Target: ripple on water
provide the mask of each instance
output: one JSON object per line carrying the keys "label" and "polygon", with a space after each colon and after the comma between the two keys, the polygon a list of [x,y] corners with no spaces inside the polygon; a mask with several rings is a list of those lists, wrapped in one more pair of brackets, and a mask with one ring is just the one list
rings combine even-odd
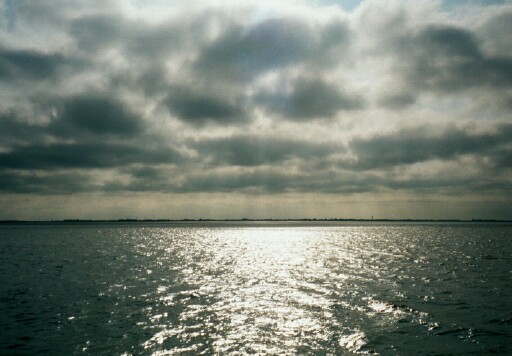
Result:
{"label": "ripple on water", "polygon": [[451,226],[402,224],[398,225],[351,225],[303,227],[209,227],[204,225],[188,227],[169,226],[47,229],[43,231],[44,239],[26,238],[22,230],[0,239],[0,272],[4,280],[13,283],[1,285],[0,311],[4,317],[0,322],[5,339],[0,341],[0,353],[55,353],[51,345],[57,345],[62,353],[168,354],[413,354],[419,349],[428,354],[511,353],[510,309],[511,289],[510,228],[474,228]]}

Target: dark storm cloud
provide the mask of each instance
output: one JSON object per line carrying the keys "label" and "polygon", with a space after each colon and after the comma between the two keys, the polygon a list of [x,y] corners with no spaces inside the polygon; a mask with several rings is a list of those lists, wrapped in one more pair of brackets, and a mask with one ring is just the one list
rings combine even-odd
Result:
{"label": "dark storm cloud", "polygon": [[421,31],[416,37],[416,39],[419,45],[429,50],[434,56],[438,55],[463,58],[474,58],[481,57],[479,47],[470,31],[455,27],[450,26],[432,25]]}
{"label": "dark storm cloud", "polygon": [[184,184],[173,188],[174,191],[187,192],[218,192],[241,191],[252,193],[272,194],[290,192],[302,193],[315,192],[333,194],[346,194],[370,192],[375,192],[393,182],[370,174],[360,174],[356,175],[352,172],[346,171],[323,171],[311,170],[298,172],[286,172],[276,167],[238,172],[216,172],[206,175],[191,174]]}
{"label": "dark storm cloud", "polygon": [[206,192],[244,192],[254,194],[272,194],[290,192],[298,192],[303,193],[310,192],[333,193],[358,193],[378,190],[385,183],[373,176],[364,177],[351,175],[346,176],[342,173],[326,172],[319,171],[285,172],[276,167],[273,168],[257,169],[246,171],[233,171],[221,172],[214,170],[206,174],[190,173],[186,175],[186,179],[180,183],[174,181],[172,177],[166,176],[159,172],[149,177],[139,177],[135,174],[130,182],[112,181],[105,184],[100,189],[106,191],[133,191],[137,192],[146,191],[175,192],[181,193]]}
{"label": "dark storm cloud", "polygon": [[59,66],[66,63],[66,62],[63,56],[59,54],[48,54],[42,53],[32,50],[17,50],[4,48],[0,47],[0,79],[7,80],[32,79],[43,79],[53,77],[56,73]]}
{"label": "dark storm cloud", "polygon": [[[101,145],[103,140],[112,138],[123,139],[142,138],[146,127],[142,118],[132,112],[122,102],[107,96],[100,96],[83,93],[85,94],[69,97],[63,97],[39,98],[32,103],[33,108],[24,114],[15,108],[7,109],[0,116],[0,139],[4,148],[19,146],[29,147],[39,144],[44,145],[48,140],[59,141],[63,139],[67,140],[71,139],[77,144],[93,144],[98,141]],[[33,113],[46,119],[50,123],[39,122],[31,115]]]}
{"label": "dark storm cloud", "polygon": [[0,191],[11,193],[25,193],[63,194],[86,191],[99,188],[94,181],[88,175],[81,173],[64,173],[60,172],[50,174],[14,171],[0,171]]}
{"label": "dark storm cloud", "polygon": [[411,81],[427,87],[446,91],[461,90],[473,87],[485,86],[494,88],[512,86],[512,57],[502,57],[486,56],[481,50],[472,32],[451,26],[430,26],[418,34],[416,40],[419,47],[416,59],[416,72],[412,74]]}
{"label": "dark storm cloud", "polygon": [[252,190],[261,193],[275,193],[295,190],[300,182],[307,178],[302,175],[292,174],[275,171],[257,171],[253,172],[232,173],[226,174],[215,173],[207,175],[198,175],[190,176],[185,183],[176,190],[183,192],[210,192],[214,191],[221,192]]}
{"label": "dark storm cloud", "polygon": [[303,63],[315,63],[322,66],[338,64],[346,53],[349,42],[349,31],[346,23],[334,20],[320,26],[316,26],[302,20],[284,17],[264,20],[250,27],[233,24],[227,26],[223,33],[214,42],[203,47],[195,64],[195,69],[200,73],[223,80],[247,82],[260,74],[271,70],[284,68],[288,66]]}
{"label": "dark storm cloud", "polygon": [[228,75],[233,80],[241,79],[246,80],[251,78],[263,71],[304,60],[304,56],[310,55],[311,50],[310,45],[313,40],[305,24],[295,21],[289,21],[282,19],[274,19],[261,22],[251,29],[247,30],[242,27],[234,26],[225,31],[223,35],[210,45],[203,49],[196,64],[198,69],[214,75],[218,72],[222,75]]}
{"label": "dark storm cloud", "polygon": [[493,160],[496,167],[501,168],[512,168],[512,147],[508,146],[510,147],[503,147],[495,149],[492,153],[493,155]]}
{"label": "dark storm cloud", "polygon": [[343,163],[348,167],[360,169],[370,169],[383,168],[406,164],[411,164],[436,159],[448,160],[464,154],[471,154],[481,156],[489,155],[493,157],[497,148],[512,143],[512,125],[500,125],[497,132],[493,133],[470,134],[466,131],[453,128],[445,131],[439,135],[429,135],[430,130],[426,127],[413,130],[405,130],[389,135],[378,136],[367,139],[355,139],[350,143],[349,148],[357,157],[356,161]]}
{"label": "dark storm cloud", "polygon": [[337,143],[318,143],[289,139],[266,137],[264,138],[245,135],[224,138],[205,140],[199,141],[191,146],[199,150],[202,156],[211,158],[217,164],[224,164],[240,166],[255,166],[267,164],[272,164],[296,158],[321,160],[326,158],[329,155],[343,152],[343,147]]}
{"label": "dark storm cloud", "polygon": [[[437,17],[431,21],[408,23],[409,11],[376,11],[383,25],[366,26],[364,16],[315,9],[282,11],[265,4],[236,8],[193,6],[165,8],[162,14],[131,2],[98,1],[44,2],[18,0],[12,34],[2,33],[0,48],[0,88],[5,95],[0,101],[0,189],[4,192],[59,194],[65,192],[231,192],[280,193],[285,192],[343,194],[397,190],[436,193],[464,189],[482,192],[511,188],[499,171],[509,172],[511,165],[512,126],[503,124],[507,117],[489,110],[476,131],[463,129],[471,126],[452,111],[450,99],[470,100],[475,98],[511,103],[512,67],[510,40],[503,35],[509,27],[509,12],[474,25],[460,20],[457,26],[445,24]],[[421,168],[433,177],[437,168],[427,162],[437,160],[445,168],[463,156],[469,156],[476,176],[460,178],[452,173],[435,179],[406,173],[412,164],[425,163]],[[445,104],[415,111],[414,104],[422,94],[442,94]],[[429,112],[446,112],[446,125],[434,131],[427,117]],[[401,130],[398,122],[410,120],[399,113],[407,113],[418,129]],[[370,104],[375,103],[391,111],[379,117]],[[375,133],[376,128],[385,127],[390,116],[388,134]],[[376,7],[376,3],[364,2],[362,7]],[[365,139],[354,137],[354,132],[364,135]]]}
{"label": "dark storm cloud", "polygon": [[184,87],[177,87],[171,89],[165,103],[169,110],[180,119],[193,125],[202,125],[208,122],[214,122],[220,124],[227,124],[245,120],[247,116],[244,105],[241,99],[230,99],[224,97],[218,93],[206,93],[196,92],[191,89]]}
{"label": "dark storm cloud", "polygon": [[75,129],[82,130],[97,135],[134,136],[141,133],[144,128],[142,119],[132,112],[121,102],[106,95],[102,96],[86,94],[62,99],[57,117],[50,127],[56,133],[64,137],[70,135],[76,134]]}
{"label": "dark storm cloud", "polygon": [[242,172],[231,172],[227,173],[211,172],[204,174],[191,173],[187,175],[185,181],[181,183],[174,182],[173,180],[159,174],[149,179],[145,177],[136,177],[130,181],[115,180],[108,182],[99,189],[110,192],[129,191],[139,192],[146,191],[175,192],[179,193],[208,192],[228,192],[241,191],[257,193],[274,193],[300,190],[301,183],[308,179],[304,175],[284,173],[276,170],[260,170],[262,171]]}
{"label": "dark storm cloud", "polygon": [[25,169],[44,169],[67,168],[108,168],[124,166],[135,163],[175,163],[181,161],[181,155],[175,150],[168,148],[140,148],[135,145],[96,142],[94,143],[66,143],[12,147],[10,152],[4,153],[0,153],[0,167],[4,168]]}
{"label": "dark storm cloud", "polygon": [[403,108],[414,103],[417,96],[426,91],[438,92],[450,95],[470,90],[492,90],[495,96],[507,96],[506,91],[512,87],[512,57],[510,53],[490,54],[484,51],[483,45],[486,41],[478,38],[478,33],[474,30],[448,25],[437,24],[422,28],[415,34],[406,34],[393,37],[388,41],[394,44],[380,49],[384,53],[391,53],[396,59],[394,67],[398,78],[403,78],[402,85],[406,85],[405,91],[394,92],[391,86],[390,92],[383,94],[378,101],[380,105],[393,109]]}
{"label": "dark storm cloud", "polygon": [[[151,96],[158,96],[167,87],[165,62],[175,53],[182,50],[188,39],[186,26],[179,23],[153,24],[140,20],[126,18],[116,13],[90,15],[72,20],[70,34],[75,40],[76,51],[83,57],[87,59],[91,67],[105,68],[107,74],[104,79],[108,80],[112,87],[131,88]],[[112,64],[110,60],[103,61],[102,56],[115,51],[127,65],[121,71],[108,66]]]}
{"label": "dark storm cloud", "polygon": [[0,146],[8,147],[12,144],[32,142],[37,142],[42,140],[46,134],[46,128],[41,126],[27,123],[22,121],[23,117],[12,111],[8,111],[0,114]]}
{"label": "dark storm cloud", "polygon": [[314,118],[331,117],[341,110],[353,110],[362,109],[364,105],[363,99],[357,95],[344,93],[334,86],[319,79],[303,78],[299,78],[293,82],[293,88],[291,94],[274,94],[269,95],[264,93],[257,96],[256,101],[265,106],[270,110],[281,114],[290,119],[299,121]]}
{"label": "dark storm cloud", "polygon": [[[322,69],[339,64],[347,51],[349,32],[346,23],[339,21],[332,21],[316,27],[304,21],[290,18],[280,18],[262,21],[248,28],[232,24],[227,26],[222,33],[215,41],[200,48],[200,53],[192,69],[203,82],[219,82],[218,92],[229,91],[241,92],[252,84],[259,75],[274,70],[282,70],[290,66],[299,64],[311,66],[317,71],[307,78],[301,77],[292,81],[292,93],[260,91],[247,102],[254,107],[262,107],[280,114],[291,119],[303,120],[318,117],[330,117],[340,110],[351,110],[363,108],[363,101],[360,96],[343,92],[334,85],[325,82],[321,79]],[[222,117],[229,121],[243,113],[240,103],[245,100],[229,101],[214,100],[210,97],[198,97],[203,104],[196,102],[194,93],[187,93],[185,99],[178,95],[175,103],[172,94],[167,102],[168,107],[184,119],[193,122],[196,118],[201,122],[206,119],[219,122]],[[227,91],[221,84],[229,86]]]}

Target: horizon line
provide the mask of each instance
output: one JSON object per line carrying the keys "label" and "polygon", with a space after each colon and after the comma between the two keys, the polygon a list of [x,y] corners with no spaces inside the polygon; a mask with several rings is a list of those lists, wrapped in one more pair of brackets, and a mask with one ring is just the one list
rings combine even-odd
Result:
{"label": "horizon line", "polygon": [[141,219],[125,218],[123,219],[59,219],[37,220],[30,220],[10,219],[0,220],[0,224],[33,223],[113,223],[117,222],[122,223],[151,222],[467,222],[481,222],[512,223],[511,219],[481,219],[477,218],[469,219],[429,219],[407,218],[400,218],[396,219],[392,218],[227,218],[223,219],[207,218],[202,218],[192,219],[188,218],[176,219],[169,219],[165,218],[159,219]]}

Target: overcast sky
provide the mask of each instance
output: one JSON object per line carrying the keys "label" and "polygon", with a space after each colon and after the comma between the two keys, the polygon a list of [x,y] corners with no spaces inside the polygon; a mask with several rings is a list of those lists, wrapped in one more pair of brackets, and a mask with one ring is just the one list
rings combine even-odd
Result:
{"label": "overcast sky", "polygon": [[74,0],[58,1],[2,0],[0,12],[0,219],[125,218],[286,218],[290,217],[395,218],[485,218],[512,219],[512,1],[363,1],[345,0],[287,1]]}

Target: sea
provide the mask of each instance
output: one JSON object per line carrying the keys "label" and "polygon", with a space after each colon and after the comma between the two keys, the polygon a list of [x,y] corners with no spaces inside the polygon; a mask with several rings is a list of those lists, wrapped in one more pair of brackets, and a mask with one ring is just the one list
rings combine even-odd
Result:
{"label": "sea", "polygon": [[105,223],[0,224],[0,355],[67,355],[80,354],[103,355],[405,355],[459,355],[512,354],[512,223],[350,222],[151,222]]}

